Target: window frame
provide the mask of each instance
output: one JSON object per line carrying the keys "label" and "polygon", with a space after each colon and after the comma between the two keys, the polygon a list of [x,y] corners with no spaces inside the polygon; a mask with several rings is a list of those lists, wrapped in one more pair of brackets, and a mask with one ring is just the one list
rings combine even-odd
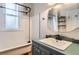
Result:
{"label": "window frame", "polygon": [[[7,31],[18,31],[20,29],[20,25],[19,14],[18,10],[16,10],[17,7],[18,9],[18,7],[15,3],[14,6],[15,4],[15,8],[16,9],[11,9],[6,7],[5,11],[5,15],[3,16],[5,16],[4,25],[4,29]],[[19,21],[18,22],[17,29],[15,25],[15,28],[7,28],[6,30],[6,16],[9,16],[10,18],[10,16],[15,18],[15,21]],[[10,10],[14,11],[18,13],[17,15],[6,13],[6,10]],[[6,4],[5,3],[5,5],[6,5]],[[16,19],[17,18],[19,19]]]}

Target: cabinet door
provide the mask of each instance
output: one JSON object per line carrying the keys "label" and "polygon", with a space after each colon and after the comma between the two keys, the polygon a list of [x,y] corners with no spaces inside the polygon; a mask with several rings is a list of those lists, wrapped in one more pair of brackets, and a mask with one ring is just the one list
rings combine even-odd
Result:
{"label": "cabinet door", "polygon": [[40,55],[50,55],[50,52],[44,48],[40,46],[39,47]]}
{"label": "cabinet door", "polygon": [[32,54],[34,55],[38,55],[38,48],[34,46],[32,46]]}
{"label": "cabinet door", "polygon": [[39,55],[40,53],[39,49],[38,48],[38,44],[34,43],[32,43],[32,54],[35,55]]}

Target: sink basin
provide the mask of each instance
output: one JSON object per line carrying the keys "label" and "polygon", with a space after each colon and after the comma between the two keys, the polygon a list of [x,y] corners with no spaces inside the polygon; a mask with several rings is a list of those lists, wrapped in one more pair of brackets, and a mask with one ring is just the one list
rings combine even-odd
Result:
{"label": "sink basin", "polygon": [[72,44],[72,42],[61,40],[57,40],[53,38],[47,38],[39,40],[40,41],[51,46],[52,46],[61,50],[64,50]]}

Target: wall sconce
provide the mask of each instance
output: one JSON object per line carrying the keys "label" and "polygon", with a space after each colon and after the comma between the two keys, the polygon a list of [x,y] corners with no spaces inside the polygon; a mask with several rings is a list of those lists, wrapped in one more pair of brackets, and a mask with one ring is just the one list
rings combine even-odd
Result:
{"label": "wall sconce", "polygon": [[42,20],[45,20],[45,18],[42,18]]}

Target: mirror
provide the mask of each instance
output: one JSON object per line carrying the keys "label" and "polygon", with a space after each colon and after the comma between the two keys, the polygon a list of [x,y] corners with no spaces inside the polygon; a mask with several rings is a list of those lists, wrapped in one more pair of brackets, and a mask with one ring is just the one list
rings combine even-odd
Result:
{"label": "mirror", "polygon": [[[54,31],[54,32],[68,32],[68,31],[71,31],[74,30],[74,29],[79,27],[79,6],[78,5],[79,5],[79,3],[70,3],[70,4],[66,4],[64,3],[64,4],[61,4],[61,6],[58,6],[59,4],[56,5],[52,7],[52,8],[49,10],[49,12],[48,12],[48,20],[47,19],[48,29],[50,29],[51,31]],[[58,7],[57,6],[58,6]]]}

